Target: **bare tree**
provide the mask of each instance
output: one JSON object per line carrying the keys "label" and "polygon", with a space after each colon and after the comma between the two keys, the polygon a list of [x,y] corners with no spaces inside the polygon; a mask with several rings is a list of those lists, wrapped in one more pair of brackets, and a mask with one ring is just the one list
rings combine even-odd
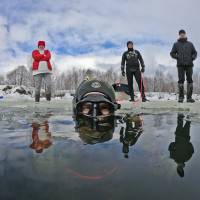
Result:
{"label": "bare tree", "polygon": [[5,83],[5,81],[4,76],[0,76],[0,85],[4,85]]}

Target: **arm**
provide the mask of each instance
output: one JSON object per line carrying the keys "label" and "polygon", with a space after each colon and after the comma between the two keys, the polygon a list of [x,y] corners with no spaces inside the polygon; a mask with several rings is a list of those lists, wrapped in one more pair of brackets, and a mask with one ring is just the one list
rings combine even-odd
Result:
{"label": "arm", "polygon": [[126,59],[126,53],[123,53],[121,63],[121,71],[124,72]]}
{"label": "arm", "polygon": [[35,50],[32,52],[32,56],[35,61],[41,61],[44,57],[44,55],[39,53],[39,51]]}
{"label": "arm", "polygon": [[175,44],[174,44],[170,53],[171,57],[175,59],[179,59],[178,58],[177,52],[178,54],[177,49]]}
{"label": "arm", "polygon": [[138,58],[140,62],[141,67],[144,68],[145,68],[144,60],[143,59],[139,51],[137,51],[138,55]]}
{"label": "arm", "polygon": [[51,58],[51,54],[49,50],[46,50],[44,56],[44,61],[49,61]]}
{"label": "arm", "polygon": [[197,52],[193,44],[192,45],[192,58],[194,61],[197,57]]}

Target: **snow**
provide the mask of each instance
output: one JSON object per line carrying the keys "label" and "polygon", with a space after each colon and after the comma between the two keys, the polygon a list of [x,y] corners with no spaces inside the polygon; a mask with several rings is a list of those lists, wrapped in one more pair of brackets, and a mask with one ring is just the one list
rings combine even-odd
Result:
{"label": "snow", "polygon": [[[146,113],[169,112],[181,112],[196,113],[200,113],[200,95],[194,94],[193,97],[196,101],[194,104],[188,103],[178,103],[177,100],[178,96],[174,93],[147,93],[147,98],[151,101],[146,103],[141,102],[140,94],[136,92],[136,102],[128,102],[129,96],[125,95],[126,94],[116,93],[116,98],[121,105],[121,109],[117,113],[130,112],[142,112]],[[20,87],[12,86],[12,89],[8,90],[5,93],[3,90],[6,86],[0,85],[0,96],[3,96],[3,99],[0,98],[0,108],[10,107],[15,108],[13,107],[20,108],[31,108],[31,110],[36,108],[41,109],[47,108],[54,109],[62,110],[63,109],[67,111],[72,111],[72,101],[73,97],[71,95],[72,91],[60,91],[60,93],[65,93],[65,96],[52,98],[52,100],[50,103],[45,100],[45,98],[41,98],[41,102],[37,105],[34,101],[33,94],[23,95],[25,94],[19,94],[16,90],[21,88],[25,89],[27,93],[33,93],[33,88],[29,88],[24,86]]]}
{"label": "snow", "polygon": [[[7,85],[0,85],[0,94],[1,100],[13,101],[20,100],[32,100],[34,96],[34,88],[32,87],[21,86]],[[68,90],[58,90],[52,95],[54,95],[56,100],[65,99],[70,99],[70,101],[73,97],[71,95],[72,91]],[[41,96],[43,97],[45,92],[44,90],[41,90]],[[45,98],[40,98],[43,99]]]}

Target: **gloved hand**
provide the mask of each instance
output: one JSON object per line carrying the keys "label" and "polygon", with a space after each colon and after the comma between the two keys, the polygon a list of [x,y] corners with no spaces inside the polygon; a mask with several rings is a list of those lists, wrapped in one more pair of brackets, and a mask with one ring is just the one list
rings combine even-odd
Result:
{"label": "gloved hand", "polygon": [[143,73],[145,72],[145,68],[143,66],[141,69],[142,74]]}
{"label": "gloved hand", "polygon": [[122,76],[125,76],[125,71],[122,70]]}

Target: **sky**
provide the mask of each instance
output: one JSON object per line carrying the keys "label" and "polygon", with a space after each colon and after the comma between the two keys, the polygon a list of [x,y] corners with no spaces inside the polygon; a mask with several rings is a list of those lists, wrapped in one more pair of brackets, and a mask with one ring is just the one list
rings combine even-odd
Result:
{"label": "sky", "polygon": [[[200,52],[200,33],[199,14],[200,0],[98,0],[100,1],[89,0],[1,0],[0,5],[0,73],[4,74],[19,65],[25,65],[30,68],[31,54],[32,50],[37,48],[37,40],[45,40],[47,48],[52,51],[52,60],[54,67],[61,71],[65,71],[75,67],[105,70],[111,67],[120,73],[121,54],[126,50],[126,42],[130,40],[134,41],[135,49],[140,51],[144,59],[146,66],[146,75],[153,75],[156,69],[160,69],[165,73],[176,73],[176,64],[169,54],[173,44],[177,39],[179,29],[185,29],[188,35],[188,39],[193,42],[198,52]],[[198,58],[195,62],[195,72],[200,71],[200,62]]]}

